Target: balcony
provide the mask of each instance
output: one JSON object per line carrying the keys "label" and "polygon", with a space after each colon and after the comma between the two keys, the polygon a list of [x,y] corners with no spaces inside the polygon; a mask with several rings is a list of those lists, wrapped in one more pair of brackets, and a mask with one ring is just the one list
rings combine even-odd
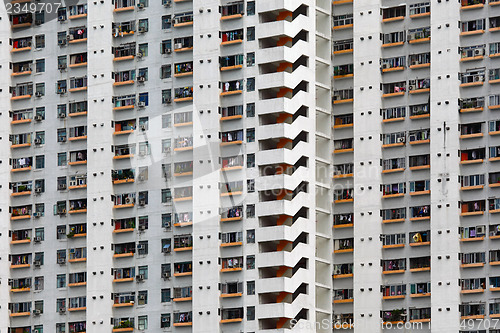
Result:
{"label": "balcony", "polygon": [[406,285],[404,284],[400,284],[402,285],[397,285],[381,286],[382,295],[383,300],[385,300],[404,299],[406,295]]}
{"label": "balcony", "polygon": [[244,55],[242,54],[238,54],[236,55],[229,56],[223,57],[219,57],[219,67],[221,72],[229,71],[243,68],[244,60]]}
{"label": "balcony", "polygon": [[244,2],[242,1],[240,2],[232,3],[227,5],[223,5],[221,8],[221,21],[231,20],[235,19],[242,18],[244,14]]}
{"label": "balcony", "polygon": [[476,319],[483,319],[485,316],[485,303],[463,303],[459,305],[459,310],[461,315],[461,319],[463,320]]}
{"label": "balcony", "polygon": [[406,60],[404,56],[400,56],[402,57],[397,57],[391,58],[381,59],[381,67],[382,73],[401,71],[406,67]]}
{"label": "balcony", "polygon": [[242,322],[243,320],[243,308],[233,308],[225,309],[223,308],[221,312],[221,318],[220,323],[223,324],[227,324],[231,323]]}
{"label": "balcony", "polygon": [[353,41],[352,39],[348,39],[346,40],[334,41],[333,44],[333,54],[335,55],[351,53],[353,52]]}
{"label": "balcony", "polygon": [[30,316],[31,314],[31,302],[24,302],[20,303],[8,303],[9,313],[10,311],[9,316],[12,317],[21,317]]}
{"label": "balcony", "polygon": [[334,174],[333,179],[348,178],[353,177],[354,173],[354,167],[353,163],[347,163],[349,164],[334,165]]}
{"label": "balcony", "polygon": [[482,8],[484,7],[485,0],[462,0],[461,3],[461,8],[462,10],[466,10]]}
{"label": "balcony", "polygon": [[243,294],[243,282],[229,282],[227,283],[223,283],[221,286],[221,293],[220,297],[223,298],[241,297]]}
{"label": "balcony", "polygon": [[130,243],[114,244],[114,253],[113,258],[118,258],[133,257],[136,251],[136,244],[133,242],[128,242]]}
{"label": "balcony", "polygon": [[122,1],[117,1],[114,3],[115,7],[114,11],[115,13],[118,12],[131,11],[135,9],[135,0],[120,0]]}
{"label": "balcony", "polygon": [[405,31],[397,31],[399,32],[394,32],[382,35],[382,48],[386,48],[400,46],[404,45],[405,39]]}
{"label": "balcony", "polygon": [[134,207],[135,203],[136,194],[134,193],[125,193],[123,194],[111,196],[114,203],[114,207],[115,209],[128,208]]}
{"label": "balcony", "polygon": [[243,209],[242,205],[237,207],[229,208],[230,209],[226,210],[221,213],[220,222],[224,222],[237,221],[241,220],[243,216]]}
{"label": "balcony", "polygon": [[11,196],[20,196],[31,195],[33,187],[32,181],[24,181],[26,182],[22,182],[10,183],[9,186],[11,189]]}
{"label": "balcony", "polygon": [[460,203],[461,209],[461,213],[460,215],[464,217],[467,216],[479,215],[483,215],[485,210],[485,200],[478,200],[474,201],[462,202]]}
{"label": "balcony", "polygon": [[191,12],[185,12],[187,13],[178,14],[174,15],[173,22],[174,20],[174,25],[173,23],[174,28],[184,27],[193,25],[193,13]]}
{"label": "balcony", "polygon": [[118,145],[120,146],[115,146],[113,147],[114,151],[114,155],[113,159],[128,159],[133,157],[135,153],[135,145]]}
{"label": "balcony", "polygon": [[483,252],[474,252],[472,253],[459,253],[459,259],[461,262],[461,267],[464,268],[473,268],[482,267],[486,264],[485,253]]}
{"label": "balcony", "polygon": [[335,154],[339,154],[352,152],[354,151],[353,140],[354,139],[342,139],[338,140],[334,140],[334,149],[333,153]]}
{"label": "balcony", "polygon": [[127,36],[132,35],[135,33],[136,29],[136,22],[134,21],[125,21],[127,22],[112,23],[112,33],[113,37],[117,38],[118,37],[123,37]]}
{"label": "balcony", "polygon": [[430,37],[431,31],[430,27],[422,27],[424,28],[410,29],[408,31],[408,39],[407,39],[409,44],[417,44],[430,42]]}
{"label": "balcony", "polygon": [[383,134],[382,137],[382,148],[388,148],[401,147],[405,145],[406,139],[406,133],[404,132],[394,132],[396,133],[391,133]]}
{"label": "balcony", "polygon": [[239,246],[243,245],[243,233],[241,232],[231,232],[227,233],[222,233],[221,236],[221,243],[220,247],[230,247]]}
{"label": "balcony", "polygon": [[430,167],[430,155],[418,155],[414,156],[410,156],[409,159],[409,164],[410,170],[415,171],[423,170],[431,168]]}
{"label": "balcony", "polygon": [[182,262],[180,263],[174,263],[174,275],[175,277],[190,276],[192,275],[192,262]]}
{"label": "balcony", "polygon": [[87,66],[87,54],[86,52],[84,53],[74,54],[70,55],[70,59],[69,68],[72,68],[83,67]]}
{"label": "balcony", "polygon": [[32,97],[33,93],[33,85],[32,81],[27,83],[20,83],[13,87],[10,87],[11,99],[11,101],[16,101],[20,100],[29,99]]}
{"label": "balcony", "polygon": [[243,268],[243,257],[234,257],[229,258],[223,258],[222,261],[222,267],[220,271],[223,273],[238,271],[241,271]]}
{"label": "balcony", "polygon": [[485,175],[479,174],[475,175],[463,176],[459,176],[459,180],[461,184],[461,189],[462,191],[471,190],[479,190],[484,188],[485,181],[484,176]]}
{"label": "balcony", "polygon": [[410,207],[410,221],[421,221],[430,220],[430,206],[425,205],[423,206],[418,206]]}
{"label": "balcony", "polygon": [[174,151],[178,151],[176,152],[182,151],[193,150],[193,137],[182,137],[180,138],[175,138],[174,145]]}
{"label": "balcony", "polygon": [[410,296],[411,298],[430,297],[431,295],[431,284],[430,282],[426,283],[422,283],[415,283],[410,285]]}
{"label": "balcony", "polygon": [[339,79],[350,78],[354,76],[354,65],[352,64],[346,64],[348,65],[344,65],[334,66],[334,69],[333,78],[337,80]]}
{"label": "balcony", "polygon": [[334,191],[333,201],[335,204],[352,203],[354,200],[354,192],[353,188],[348,188],[346,189],[338,189]]}
{"label": "balcony", "polygon": [[192,299],[192,287],[185,287],[181,288],[174,288],[173,293],[173,302],[178,302],[191,301]]}
{"label": "balcony", "polygon": [[28,268],[31,266],[30,264],[32,260],[32,255],[30,254],[20,254],[18,255],[12,255],[10,268],[13,269],[17,269]]}
{"label": "balcony", "polygon": [[191,251],[193,248],[193,241],[192,236],[178,236],[174,237],[174,252],[187,251]]}
{"label": "balcony", "polygon": [[431,309],[430,307],[428,308],[422,308],[410,309],[410,323],[417,323],[430,322],[431,320]]}
{"label": "balcony", "polygon": [[193,219],[192,212],[183,212],[181,213],[176,213],[174,217],[174,227],[182,227],[189,226],[193,224]]}
{"label": "balcony", "polygon": [[31,13],[26,13],[24,14],[14,15],[10,15],[11,27],[13,29],[31,27],[33,20],[33,14]]}
{"label": "balcony", "polygon": [[500,68],[496,68],[494,69],[490,69],[489,72],[488,80],[489,84],[495,84],[500,83]]}
{"label": "balcony", "polygon": [[243,182],[241,181],[233,181],[235,182],[221,183],[220,186],[220,196],[223,197],[230,197],[240,195],[244,194],[243,193]]}
{"label": "balcony", "polygon": [[405,158],[394,158],[392,159],[383,160],[382,163],[382,173],[385,174],[389,173],[402,172],[404,171],[406,167],[406,163]]}
{"label": "balcony", "polygon": [[86,248],[84,247],[82,248],[75,248],[69,249],[69,258],[68,262],[71,263],[82,262],[86,262],[86,254],[87,256]]}
{"label": "balcony", "polygon": [[353,303],[354,299],[354,294],[353,289],[335,289],[337,290],[333,290],[333,304]]}
{"label": "balcony", "polygon": [[193,100],[193,87],[185,87],[181,88],[176,88],[175,91],[174,98],[174,102],[178,103],[182,102],[191,101]]}
{"label": "balcony", "polygon": [[87,212],[87,199],[79,199],[75,200],[69,200],[69,209],[68,213],[70,214],[85,213]]}
{"label": "balcony", "polygon": [[181,327],[192,326],[192,312],[190,311],[188,312],[174,312],[174,317],[173,326],[176,327]]}
{"label": "balcony", "polygon": [[483,45],[478,45],[466,47],[463,47],[459,48],[460,56],[460,61],[463,62],[468,62],[473,61],[482,60],[484,57],[486,49],[486,44],[481,44]]}
{"label": "balcony", "polygon": [[32,72],[32,61],[25,61],[23,62],[13,63],[12,66],[12,71],[11,76],[21,76],[30,75]]}
{"label": "balcony", "polygon": [[477,98],[460,99],[459,102],[459,113],[479,112],[483,111],[485,103],[484,98],[485,97],[475,97]]}
{"label": "balcony", "polygon": [[133,109],[135,108],[136,100],[136,96],[134,95],[124,95],[122,96],[114,96],[113,99],[113,106],[114,104],[113,110],[116,111],[128,110]]}
{"label": "balcony", "polygon": [[485,24],[485,19],[479,19],[475,20],[462,22],[459,23],[460,25],[461,36],[469,36],[473,35],[482,34],[486,31],[484,30]]}
{"label": "balcony", "polygon": [[382,87],[382,98],[390,98],[404,95],[406,91],[406,83],[404,80],[403,82],[389,83],[383,84]]}
{"label": "balcony", "polygon": [[392,323],[393,324],[403,323],[406,322],[407,312],[406,314],[406,309],[395,309],[390,311],[384,310],[386,311],[381,311],[381,317],[384,324]]}
{"label": "balcony", "polygon": [[470,164],[483,163],[485,156],[485,148],[478,148],[474,149],[466,150],[461,150],[460,152],[461,160],[460,164]]}
{"label": "balcony", "polygon": [[409,93],[411,94],[415,94],[426,93],[430,92],[430,79],[419,79],[415,80],[409,80]]}
{"label": "balcony", "polygon": [[352,103],[354,99],[353,100],[354,96],[353,89],[345,89],[341,90],[335,90],[333,93],[333,105],[337,104]]}
{"label": "balcony", "polygon": [[429,68],[430,66],[431,60],[430,53],[422,53],[418,54],[413,54],[409,55],[408,60],[410,66],[408,67],[411,69],[416,69]]}
{"label": "balcony", "polygon": [[177,177],[185,176],[189,176],[193,174],[193,164],[192,160],[187,162],[182,162],[174,163],[174,176]]}
{"label": "balcony", "polygon": [[10,243],[11,245],[22,244],[26,244],[31,242],[32,235],[31,234],[31,230],[27,229],[28,230],[18,230],[12,231],[11,239]]}
{"label": "balcony", "polygon": [[112,294],[113,302],[113,306],[114,308],[123,307],[130,307],[134,306],[135,302],[135,292],[125,293],[127,292],[123,293],[116,293]]}
{"label": "balcony", "polygon": [[412,196],[425,195],[429,195],[430,193],[430,180],[421,180],[419,181],[411,181],[410,184],[410,195]]}
{"label": "balcony", "polygon": [[243,80],[234,80],[236,81],[221,82],[221,91],[220,96],[227,96],[231,95],[240,94],[243,92]]}
{"label": "balcony", "polygon": [[220,145],[221,147],[225,146],[236,145],[241,145],[243,142],[243,130],[233,130],[235,131],[223,132],[221,134],[221,141]]}
{"label": "balcony", "polygon": [[119,135],[130,134],[134,132],[136,128],[136,119],[130,119],[132,120],[127,120],[118,122],[114,122],[114,131],[113,135]]}
{"label": "balcony", "polygon": [[113,233],[119,233],[132,232],[135,230],[136,224],[136,218],[134,217],[132,218],[126,218],[113,220],[114,228]]}
{"label": "balcony", "polygon": [[333,30],[353,29],[353,14],[351,13],[352,14],[347,14],[343,15],[333,16]]}
{"label": "balcony", "polygon": [[393,274],[401,274],[405,272],[406,268],[406,259],[394,259],[392,260],[382,260],[382,272],[384,275]]}
{"label": "balcony", "polygon": [[352,238],[348,238],[344,239],[338,239],[334,240],[334,253],[337,254],[346,253],[350,253],[354,252],[354,239]]}
{"label": "balcony", "polygon": [[381,210],[380,213],[382,219],[382,223],[395,223],[404,222],[406,218],[406,209],[404,208],[396,208],[394,209],[389,209]]}
{"label": "balcony", "polygon": [[459,281],[461,289],[461,294],[468,294],[483,293],[486,288],[486,279],[484,278],[474,278],[470,279],[462,279]]}
{"label": "balcony", "polygon": [[118,72],[114,73],[114,81],[113,85],[116,86],[133,85],[135,82],[136,74],[136,70],[130,70],[126,71]]}
{"label": "balcony", "polygon": [[113,282],[116,283],[123,283],[130,282],[134,281],[135,273],[135,267],[131,267],[127,268],[123,268],[113,269],[113,278],[114,276]]}
{"label": "balcony", "polygon": [[333,269],[333,278],[336,279],[349,278],[353,277],[353,266],[352,262],[347,264],[334,264]]}
{"label": "balcony", "polygon": [[13,48],[11,50],[12,53],[22,52],[31,50],[32,41],[32,37],[26,37],[22,38],[12,39],[12,44]]}
{"label": "balcony", "polygon": [[174,52],[178,53],[182,52],[191,51],[193,48],[193,38],[194,37],[190,36],[189,37],[177,38],[174,39]]}
{"label": "balcony", "polygon": [[132,332],[134,329],[134,318],[132,317],[130,318],[113,318],[112,323],[113,321],[113,327],[112,332]]}
{"label": "balcony", "polygon": [[73,27],[69,29],[67,39],[68,39],[68,43],[72,44],[77,43],[86,42],[87,40],[87,29],[84,25],[79,27]]}
{"label": "balcony", "polygon": [[192,186],[186,186],[188,187],[184,187],[174,188],[174,197],[173,202],[189,201],[193,199],[193,190]]}
{"label": "balcony", "polygon": [[406,13],[406,7],[407,6],[404,5],[400,6],[382,9],[382,22],[385,23],[404,20]]}
{"label": "balcony", "polygon": [[410,232],[409,237],[410,243],[409,245],[413,247],[420,246],[426,246],[430,245],[430,232],[428,231],[422,231],[420,232]]}
{"label": "balcony", "polygon": [[26,205],[24,206],[10,207],[11,216],[10,220],[15,220],[30,219],[32,214],[32,205]]}
{"label": "balcony", "polygon": [[69,233],[66,235],[68,239],[75,238],[86,237],[87,233],[87,230],[86,223],[81,223],[83,224],[78,224],[70,225],[69,228]]}
{"label": "balcony", "polygon": [[221,33],[222,43],[221,41],[221,46],[225,46],[230,45],[242,43],[244,34],[243,33],[243,29],[239,29],[237,30],[227,31]]}
{"label": "balcony", "polygon": [[174,67],[174,77],[179,77],[192,76],[193,74],[193,62],[184,62],[186,63],[175,64]]}
{"label": "balcony", "polygon": [[82,4],[80,5],[75,5],[69,6],[69,17],[67,17],[71,20],[74,20],[83,18],[87,17],[87,6],[86,4]]}
{"label": "balcony", "polygon": [[405,195],[406,191],[406,183],[402,182],[404,183],[385,184],[381,186],[382,197],[383,199],[396,198],[402,197]]}
{"label": "balcony", "polygon": [[114,57],[113,61],[117,62],[121,61],[130,60],[134,59],[136,54],[136,44],[137,43],[133,42],[131,43],[123,44],[118,47],[114,47],[112,50],[114,55]]}
{"label": "balcony", "polygon": [[431,267],[430,266],[431,262],[430,261],[430,257],[419,257],[415,258],[410,258],[410,272],[421,272],[430,271]]}

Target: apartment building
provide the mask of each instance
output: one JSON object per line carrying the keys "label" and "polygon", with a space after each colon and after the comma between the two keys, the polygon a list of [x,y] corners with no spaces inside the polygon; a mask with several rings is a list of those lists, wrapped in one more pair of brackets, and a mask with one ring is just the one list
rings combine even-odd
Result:
{"label": "apartment building", "polygon": [[500,245],[499,199],[496,190],[500,177],[499,161],[500,105],[500,5],[497,0],[450,1],[336,0],[298,1],[102,0],[58,5],[24,0],[14,0],[2,10],[0,24],[0,104],[7,106],[0,114],[1,184],[0,276],[0,331],[9,333],[196,332],[380,332],[385,331],[499,333]]}

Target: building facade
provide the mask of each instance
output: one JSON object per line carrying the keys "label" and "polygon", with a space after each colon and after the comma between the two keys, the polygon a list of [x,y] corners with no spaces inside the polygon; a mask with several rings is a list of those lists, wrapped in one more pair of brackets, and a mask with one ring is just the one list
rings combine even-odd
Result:
{"label": "building facade", "polygon": [[104,0],[63,4],[14,0],[1,9],[0,32],[1,75],[0,172],[2,179],[0,198],[0,292],[0,332],[18,333],[186,332],[380,332],[385,331],[499,333],[500,243],[499,200],[496,193],[500,178],[499,160],[500,104],[500,0],[427,1],[415,0],[402,4],[394,0],[337,1]]}

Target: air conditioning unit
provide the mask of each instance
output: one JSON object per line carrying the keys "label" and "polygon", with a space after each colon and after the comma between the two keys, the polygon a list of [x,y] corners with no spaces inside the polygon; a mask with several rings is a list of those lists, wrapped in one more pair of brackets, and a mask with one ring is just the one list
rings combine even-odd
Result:
{"label": "air conditioning unit", "polygon": [[114,36],[118,36],[119,34],[119,29],[118,28],[114,28],[113,30],[112,28],[112,33]]}
{"label": "air conditioning unit", "polygon": [[144,83],[146,81],[144,76],[139,76],[138,78],[137,76],[137,81],[141,83]]}
{"label": "air conditioning unit", "polygon": [[34,262],[34,266],[37,267],[41,266],[41,261],[39,260],[35,260]]}
{"label": "air conditioning unit", "polygon": [[139,181],[144,181],[145,179],[146,178],[142,175],[138,176],[138,178]]}
{"label": "air conditioning unit", "polygon": [[142,244],[138,244],[137,246],[137,250],[141,250],[145,249],[145,246]]}
{"label": "air conditioning unit", "polygon": [[143,101],[139,101],[137,105],[139,106],[137,107],[145,107],[146,105],[147,104]]}
{"label": "air conditioning unit", "polygon": [[405,137],[401,137],[397,138],[397,143],[404,143],[405,141]]}
{"label": "air conditioning unit", "polygon": [[145,275],[144,274],[140,274],[136,276],[136,280],[139,281],[143,281],[145,279]]}
{"label": "air conditioning unit", "polygon": [[59,40],[58,41],[58,45],[63,46],[61,45],[66,45],[66,39],[61,39]]}
{"label": "air conditioning unit", "polygon": [[40,187],[36,187],[35,189],[35,193],[42,193],[42,188]]}
{"label": "air conditioning unit", "polygon": [[60,22],[66,21],[66,17],[62,16],[59,16],[58,19],[59,23]]}
{"label": "air conditioning unit", "polygon": [[58,264],[65,264],[65,262],[66,262],[64,258],[59,258],[57,261]]}
{"label": "air conditioning unit", "polygon": [[59,118],[66,118],[66,114],[65,113],[61,113],[60,115],[59,113]]}
{"label": "air conditioning unit", "polygon": [[485,226],[477,226],[476,229],[476,234],[485,234]]}
{"label": "air conditioning unit", "polygon": [[59,140],[59,142],[66,142],[66,137],[60,137]]}
{"label": "air conditioning unit", "polygon": [[42,241],[41,237],[37,236],[38,237],[34,237],[34,242],[36,243],[40,243]]}
{"label": "air conditioning unit", "polygon": [[146,205],[146,201],[144,200],[139,200],[139,205],[141,206],[145,206]]}
{"label": "air conditioning unit", "polygon": [[475,49],[474,52],[474,56],[480,56],[484,55],[484,49]]}
{"label": "air conditioning unit", "polygon": [[67,64],[60,64],[59,66],[58,64],[58,69],[61,70],[65,70],[67,66],[65,65]]}
{"label": "air conditioning unit", "polygon": [[70,41],[74,40],[74,35],[68,34],[66,38],[68,38],[66,39]]}
{"label": "air conditioning unit", "polygon": [[416,89],[416,85],[412,84],[414,85],[409,85],[409,87],[408,87],[410,91],[415,90]]}
{"label": "air conditioning unit", "polygon": [[35,20],[35,25],[42,25],[43,23],[43,21],[41,20]]}
{"label": "air conditioning unit", "polygon": [[389,68],[389,64],[385,63],[383,64],[382,65],[382,69],[388,69]]}
{"label": "air conditioning unit", "polygon": [[58,189],[61,190],[65,190],[66,188],[66,184],[59,184]]}
{"label": "air conditioning unit", "polygon": [[58,94],[66,94],[66,89],[65,88],[61,88],[58,92]]}
{"label": "air conditioning unit", "polygon": [[145,296],[144,295],[140,295],[139,297],[138,295],[138,300],[145,300]]}
{"label": "air conditioning unit", "polygon": [[171,275],[170,272],[164,272],[162,276],[164,279],[169,279]]}
{"label": "air conditioning unit", "polygon": [[143,9],[144,8],[144,4],[142,3],[138,3],[137,6],[139,9]]}
{"label": "air conditioning unit", "polygon": [[169,48],[170,49],[166,49],[166,54],[171,54],[172,50]]}
{"label": "air conditioning unit", "polygon": [[34,311],[33,309],[33,314],[36,315],[40,315],[41,314],[41,310],[37,309],[35,309]]}
{"label": "air conditioning unit", "polygon": [[65,230],[63,229],[58,229],[58,234],[65,234]]}
{"label": "air conditioning unit", "polygon": [[146,156],[146,151],[142,150],[140,151],[139,152],[139,156]]}
{"label": "air conditioning unit", "polygon": [[143,124],[141,125],[140,126],[141,131],[146,131],[147,127],[146,129],[146,125]]}
{"label": "air conditioning unit", "polygon": [[181,49],[182,47],[182,43],[177,43],[174,45],[174,49]]}
{"label": "air conditioning unit", "polygon": [[147,32],[147,29],[144,27],[139,27],[138,30],[139,33],[143,33]]}
{"label": "air conditioning unit", "polygon": [[42,143],[41,139],[37,138],[34,139],[34,144],[37,145],[41,144]]}
{"label": "air conditioning unit", "polygon": [[172,3],[172,2],[173,1],[169,0],[164,1],[166,0],[163,1],[163,6],[166,7],[171,7]]}
{"label": "air conditioning unit", "polygon": [[36,93],[35,91],[35,97],[41,97],[44,95],[42,93],[37,91]]}
{"label": "air conditioning unit", "polygon": [[166,101],[167,104],[171,104],[172,101],[171,98],[167,98]]}
{"label": "air conditioning unit", "polygon": [[38,218],[42,216],[41,212],[36,212],[32,215],[36,218]]}
{"label": "air conditioning unit", "polygon": [[44,118],[40,115],[36,115],[34,118],[35,121],[42,121],[43,119]]}
{"label": "air conditioning unit", "polygon": [[139,52],[136,54],[137,59],[138,58],[142,58],[143,57],[143,53]]}
{"label": "air conditioning unit", "polygon": [[59,309],[59,313],[65,313],[66,312],[66,308],[64,307],[60,307]]}
{"label": "air conditioning unit", "polygon": [[139,225],[138,228],[140,231],[144,231],[146,229],[144,225]]}

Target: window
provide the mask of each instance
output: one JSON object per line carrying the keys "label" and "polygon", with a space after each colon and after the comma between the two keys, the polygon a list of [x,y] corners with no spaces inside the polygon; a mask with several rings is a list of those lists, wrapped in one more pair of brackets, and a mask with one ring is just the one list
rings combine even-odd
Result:
{"label": "window", "polygon": [[250,143],[253,142],[255,142],[255,129],[253,128],[246,130],[246,141]]}
{"label": "window", "polygon": [[45,131],[39,131],[35,133],[35,140],[39,139],[39,144],[45,144]]}
{"label": "window", "polygon": [[146,330],[148,327],[148,320],[147,316],[139,316],[138,319],[138,329],[141,330]]}
{"label": "window", "polygon": [[[144,44],[139,44],[138,48],[138,52],[140,53],[142,57],[144,57],[148,56],[148,43],[142,43]],[[139,23],[141,21],[140,19]],[[140,26],[140,23],[139,24]]]}
{"label": "window", "polygon": [[139,291],[138,294],[138,305],[146,305],[147,303],[147,291]]}
{"label": "window", "polygon": [[165,90],[162,90],[162,104],[171,104],[171,90],[169,89]]}
{"label": "window", "polygon": [[172,301],[171,300],[171,290],[170,288],[166,288],[161,290],[161,302],[163,303]]}
{"label": "window", "polygon": [[57,226],[57,239],[62,239],[66,238],[66,226],[64,225],[59,225],[61,226]]}
{"label": "window", "polygon": [[67,137],[66,128],[62,128],[57,130],[57,142],[66,142]]}
{"label": "window", "polygon": [[171,15],[164,15],[166,16],[162,16],[162,29],[170,29],[172,25],[172,22]]}
{"label": "window", "polygon": [[247,295],[255,295],[255,281],[247,281]]}
{"label": "window", "polygon": [[65,152],[61,153],[58,153],[58,166],[66,166],[67,164],[67,153]]}
{"label": "window", "polygon": [[255,306],[248,306],[247,309],[247,321],[251,321],[255,320]]}
{"label": "window", "polygon": [[57,277],[57,283],[56,281],[57,288],[65,288],[66,286],[66,275],[64,274],[58,274]]}
{"label": "window", "polygon": [[[139,19],[138,25],[139,31],[140,32],[147,32],[149,27],[148,20],[149,19]],[[140,46],[139,47],[140,49]]]}
{"label": "window", "polygon": [[169,64],[167,65],[162,65],[160,69],[160,78],[162,79],[166,79],[171,78],[171,65]]}
{"label": "window", "polygon": [[251,67],[255,65],[255,53],[253,52],[249,53],[247,53],[247,67]]}
{"label": "window", "polygon": [[163,139],[162,142],[162,152],[165,153],[169,153],[171,148],[171,139]]}
{"label": "window", "polygon": [[45,35],[36,35],[35,38],[35,48],[40,49],[45,47]]}
{"label": "window", "polygon": [[255,117],[255,103],[248,103],[246,107],[246,116],[249,117]]}
{"label": "window", "polygon": [[247,243],[255,243],[255,230],[253,229],[249,230],[247,230]]}
{"label": "window", "polygon": [[57,323],[56,326],[56,333],[64,333],[66,332],[65,327],[65,323]]}
{"label": "window", "polygon": [[253,179],[248,179],[247,182],[247,191],[248,193],[252,193],[255,192],[255,180]]}
{"label": "window", "polygon": [[248,77],[246,86],[247,92],[249,92],[255,91],[255,78],[249,78]]}
{"label": "window", "polygon": [[171,203],[172,198],[171,191],[170,189],[162,189],[161,192],[161,202],[164,203]]}
{"label": "window", "polygon": [[248,206],[247,204],[246,211],[246,217],[249,218],[254,218],[255,216],[255,205],[253,204],[249,204]]}
{"label": "window", "polygon": [[140,255],[147,255],[148,253],[148,241],[140,241],[137,246],[137,253]]}
{"label": "window", "polygon": [[44,277],[42,276],[37,276],[39,277],[35,277],[34,283],[35,289],[35,291],[40,291],[44,289]]}
{"label": "window", "polygon": [[140,68],[138,71],[138,79],[142,77],[146,82],[148,79],[148,68]]}
{"label": "window", "polygon": [[248,255],[246,259],[246,264],[247,270],[250,270],[255,269],[255,256],[253,255]]}
{"label": "window", "polygon": [[251,168],[255,167],[255,154],[247,154],[247,168]]}
{"label": "window", "polygon": [[172,120],[171,122],[172,117],[171,114],[166,114],[162,115],[162,128],[170,128]]}
{"label": "window", "polygon": [[161,328],[169,328],[171,325],[171,315],[169,314],[161,314]]}
{"label": "window", "polygon": [[160,53],[163,54],[170,54],[171,52],[172,46],[171,48],[172,41],[170,40],[163,40],[161,44],[160,45]]}
{"label": "window", "polygon": [[36,62],[36,73],[40,73],[45,72],[45,59],[37,59]]}
{"label": "window", "polygon": [[255,39],[255,27],[248,27],[247,30],[247,41],[254,41]]}
{"label": "window", "polygon": [[42,117],[41,118],[43,121],[45,118],[45,107],[37,107],[35,112],[36,116]]}
{"label": "window", "polygon": [[251,1],[247,2],[247,16],[251,16],[255,15],[255,1]]}
{"label": "window", "polygon": [[35,94],[37,95],[44,96],[45,94],[45,83],[37,83],[35,86]]}
{"label": "window", "polygon": [[40,11],[35,13],[35,22],[37,25],[41,25],[41,24],[45,23],[45,13],[44,11]]}
{"label": "window", "polygon": [[36,169],[41,169],[45,167],[45,156],[43,155],[39,155],[35,157],[35,163]]}
{"label": "window", "polygon": [[43,325],[35,325],[34,327],[34,331],[39,333],[43,333]]}
{"label": "window", "polygon": [[[144,279],[148,279],[148,266],[139,266],[138,269],[138,274],[144,276]],[[139,222],[140,224],[140,219]]]}
{"label": "window", "polygon": [[36,213],[40,213],[41,216],[44,216],[44,204],[42,203],[38,203],[36,204],[35,205],[35,211]]}
{"label": "window", "polygon": [[147,141],[145,142],[140,142],[139,145],[139,155],[142,156],[149,155],[150,153],[150,145]]}
{"label": "window", "polygon": [[38,228],[35,228],[35,237],[38,237],[42,242],[44,239],[44,228],[42,227]]}

